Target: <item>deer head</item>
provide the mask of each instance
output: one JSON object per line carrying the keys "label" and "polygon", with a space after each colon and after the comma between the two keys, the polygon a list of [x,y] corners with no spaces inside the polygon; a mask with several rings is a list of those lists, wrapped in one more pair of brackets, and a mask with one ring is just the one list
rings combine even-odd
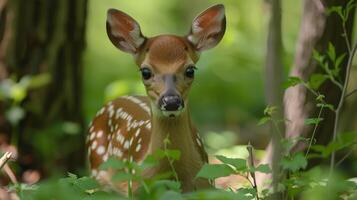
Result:
{"label": "deer head", "polygon": [[165,35],[161,35],[149,38],[143,36],[139,25],[133,18],[121,11],[113,9],[108,10],[107,23],[107,33],[111,41],[117,48],[134,56],[135,61],[141,72],[143,84],[145,85],[147,93],[152,105],[152,110],[155,115],[166,117],[175,117],[184,112],[187,105],[187,99],[190,88],[193,81],[197,62],[202,51],[212,48],[218,44],[224,35],[226,23],[224,6],[219,4],[211,7],[199,14],[193,21],[189,34],[185,36]]}

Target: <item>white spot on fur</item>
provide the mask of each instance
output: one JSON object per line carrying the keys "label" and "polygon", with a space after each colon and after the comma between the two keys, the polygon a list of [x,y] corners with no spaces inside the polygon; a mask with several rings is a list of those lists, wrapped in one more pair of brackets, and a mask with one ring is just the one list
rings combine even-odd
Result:
{"label": "white spot on fur", "polygon": [[135,132],[135,137],[138,137],[140,133],[141,129],[137,129],[136,134]]}
{"label": "white spot on fur", "polygon": [[98,175],[98,171],[96,169],[92,169],[91,172],[91,176],[94,177]]}
{"label": "white spot on fur", "polygon": [[200,140],[199,139],[199,138],[196,138],[197,143],[201,148],[202,144]]}
{"label": "white spot on fur", "polygon": [[135,151],[138,152],[139,152],[141,148],[141,144],[138,144],[136,147]]}
{"label": "white spot on fur", "polygon": [[92,132],[90,135],[90,140],[93,140],[95,138],[96,134],[96,132]]}
{"label": "white spot on fur", "polygon": [[99,146],[96,151],[97,154],[99,155],[103,155],[105,152],[105,147],[103,146]]}
{"label": "white spot on fur", "polygon": [[101,130],[97,132],[97,138],[101,138],[103,135],[103,131]]}
{"label": "white spot on fur", "polygon": [[93,141],[92,145],[91,146],[92,151],[93,150],[96,149],[97,145],[97,141]]}
{"label": "white spot on fur", "polygon": [[124,146],[123,145],[124,149],[129,149],[130,144],[129,141],[125,141]]}

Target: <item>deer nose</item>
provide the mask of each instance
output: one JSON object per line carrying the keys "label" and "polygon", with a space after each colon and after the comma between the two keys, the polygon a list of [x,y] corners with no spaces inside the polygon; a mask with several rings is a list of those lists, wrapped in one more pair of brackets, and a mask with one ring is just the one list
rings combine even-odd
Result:
{"label": "deer nose", "polygon": [[181,97],[177,95],[166,95],[168,96],[163,96],[160,98],[159,105],[160,109],[166,111],[177,111],[184,107],[183,101]]}

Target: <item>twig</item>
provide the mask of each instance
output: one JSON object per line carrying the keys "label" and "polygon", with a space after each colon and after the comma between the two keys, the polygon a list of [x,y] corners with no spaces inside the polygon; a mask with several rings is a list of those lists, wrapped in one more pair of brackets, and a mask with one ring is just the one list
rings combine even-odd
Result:
{"label": "twig", "polygon": [[357,92],[357,89],[354,89],[354,90],[347,94],[346,94],[344,98],[346,99],[350,96]]}
{"label": "twig", "polygon": [[5,152],[5,153],[0,159],[0,169],[2,169],[7,162],[11,157],[12,153],[10,152]]}
{"label": "twig", "polygon": [[11,169],[9,165],[7,164],[5,164],[3,169],[4,169],[5,172],[8,176],[13,184],[17,184],[18,182],[14,173]]}
{"label": "twig", "polygon": [[338,166],[347,158],[352,154],[355,149],[356,148],[352,148],[348,153],[339,160],[336,164],[336,166]]}
{"label": "twig", "polygon": [[[344,85],[339,103],[337,108],[335,112],[336,112],[336,116],[335,117],[333,135],[332,142],[335,142],[337,137],[338,126],[340,117],[341,110],[345,99],[345,97],[347,90],[350,73],[350,71],[352,64],[353,58],[356,52],[357,48],[357,42],[356,42],[350,54],[347,65],[344,83]],[[333,151],[331,155],[330,166],[330,175],[331,175],[334,169],[335,165],[335,151]]]}
{"label": "twig", "polygon": [[[254,165],[253,152],[253,148],[251,144],[250,143],[249,141],[247,148],[249,154],[248,163],[249,167],[252,167],[254,170]],[[255,171],[248,170],[250,171],[250,174],[253,180],[253,188],[255,189],[256,193],[256,199],[259,200],[257,185],[256,181],[255,172]]]}
{"label": "twig", "polygon": [[[314,128],[311,139],[310,140],[309,145],[306,152],[305,157],[307,157],[309,153],[310,149],[312,145],[312,143],[314,139],[318,125],[320,124],[318,123],[317,122],[314,127]],[[322,112],[324,107],[322,106],[320,109],[317,119],[318,119],[318,122],[319,122]]]}

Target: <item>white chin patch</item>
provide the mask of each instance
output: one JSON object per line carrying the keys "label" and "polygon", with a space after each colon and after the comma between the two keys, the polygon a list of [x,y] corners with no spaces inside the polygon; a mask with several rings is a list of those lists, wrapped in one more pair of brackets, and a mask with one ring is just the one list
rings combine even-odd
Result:
{"label": "white chin patch", "polygon": [[162,111],[162,114],[166,117],[175,117],[179,116],[182,112],[182,108],[181,110],[175,111]]}

